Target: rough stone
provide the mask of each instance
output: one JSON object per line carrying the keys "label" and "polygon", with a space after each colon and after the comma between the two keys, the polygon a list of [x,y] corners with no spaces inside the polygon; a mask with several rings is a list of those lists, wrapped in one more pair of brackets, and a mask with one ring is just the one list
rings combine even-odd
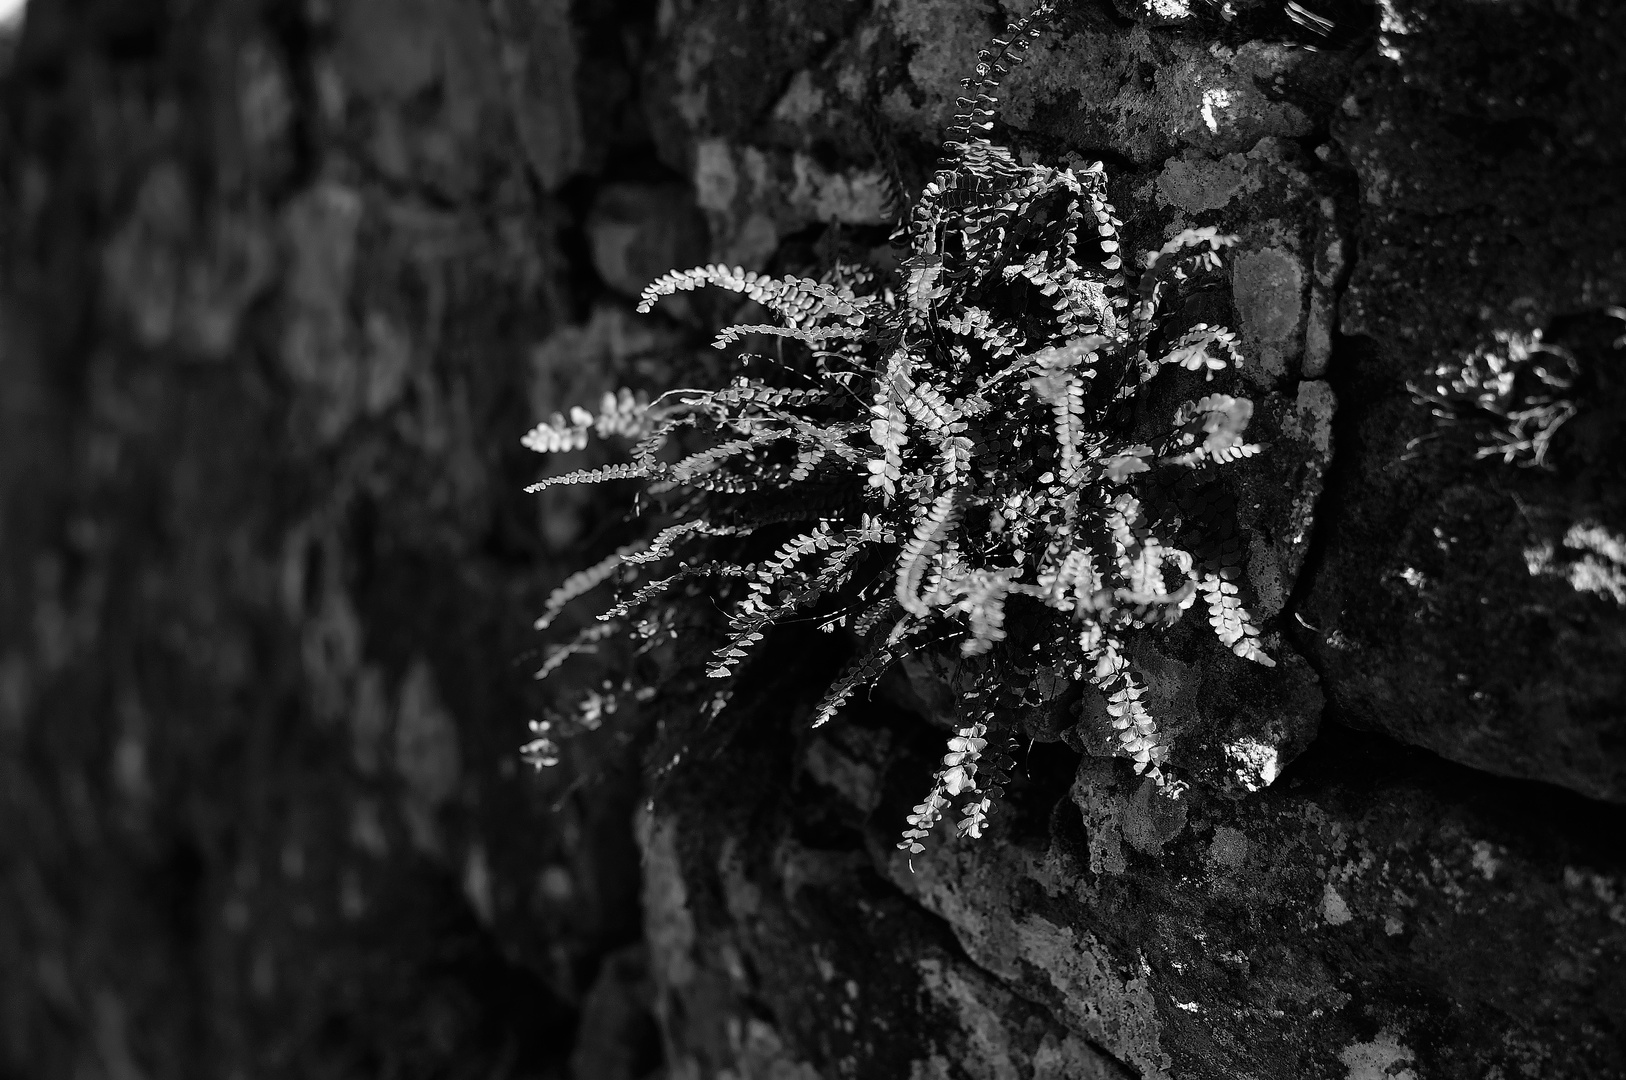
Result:
{"label": "rough stone", "polygon": [[1242,332],[1257,351],[1257,360],[1267,378],[1278,379],[1287,374],[1288,357],[1301,349],[1301,329],[1306,276],[1300,260],[1290,253],[1276,247],[1266,247],[1260,250],[1240,252],[1232,260],[1233,294]]}
{"label": "rough stone", "polygon": [[1189,150],[1165,164],[1156,181],[1160,201],[1192,214],[1225,208],[1235,196],[1250,189],[1254,182],[1250,176],[1246,157],[1236,152],[1214,159],[1194,150]]}
{"label": "rough stone", "polygon": [[227,357],[237,344],[239,324],[247,308],[275,281],[275,249],[264,224],[251,214],[217,210],[205,224],[195,220],[198,213],[183,173],[175,162],[156,165],[140,188],[129,220],[108,242],[102,258],[104,280],[114,301],[125,309],[138,339],[149,348],[176,345],[179,356],[213,360]]}
{"label": "rough stone", "polygon": [[532,171],[545,190],[555,191],[582,166],[587,144],[576,94],[577,54],[568,0],[499,0],[492,9],[503,38],[499,55],[517,133]]}
{"label": "rough stone", "polygon": [[[740,1059],[723,1018],[740,1015],[744,999],[771,1003],[781,1067],[860,1077],[878,1066],[877,1027],[927,1075],[1011,1075],[975,1062],[1009,1060],[1020,1076],[1048,1061],[1014,1022],[1032,1001],[1047,1020],[1040,1046],[1090,1048],[1082,1075],[1199,1077],[1332,1075],[1409,1061],[1418,1076],[1473,1077],[1542,1067],[1561,1075],[1606,1075],[1622,1066],[1610,1021],[1626,991],[1616,967],[1626,943],[1626,889],[1612,838],[1571,833],[1572,797],[1528,789],[1513,798],[1467,770],[1342,737],[1279,784],[1241,801],[1186,794],[1180,812],[1160,818],[1150,786],[1113,763],[1086,760],[1067,800],[1019,804],[995,835],[970,843],[943,829],[913,858],[892,848],[905,800],[891,797],[876,811],[795,784],[779,751],[761,745],[718,774],[675,776],[657,801],[645,857],[659,875],[645,897],[650,926],[680,928],[655,976],[667,1018],[702,1076]],[[890,1011],[910,1001],[952,1008],[955,1048],[912,1049],[921,1029]],[[828,773],[831,752],[914,775],[912,765],[871,739],[806,758],[808,768]],[[971,964],[937,956],[918,908],[893,906],[901,894],[943,921]],[[808,851],[791,833],[811,821],[867,821],[867,842],[828,829],[822,848]],[[896,895],[863,884],[866,863],[885,876]],[[722,1023],[718,1036],[696,1044],[710,1023]]]}
{"label": "rough stone", "polygon": [[284,368],[291,377],[308,389],[318,411],[317,428],[326,439],[336,437],[355,415],[360,379],[346,309],[355,265],[357,234],[363,212],[363,200],[352,188],[332,182],[313,189],[289,205],[284,215],[283,230],[291,264],[285,285],[289,314],[279,351]]}
{"label": "rough stone", "polygon": [[[1072,145],[1106,148],[1141,165],[1155,165],[1182,149],[1193,148],[1217,155],[1246,152],[1264,137],[1291,139],[1309,134],[1312,124],[1305,103],[1266,90],[1317,77],[1327,61],[1281,44],[1255,41],[1234,48],[1193,38],[1157,35],[1139,26],[1126,31],[1091,26],[1063,40],[1036,45],[1029,59],[1010,79],[1004,116],[1011,125],[1063,138]],[[950,104],[955,96],[946,79],[939,91]]]}
{"label": "rough stone", "polygon": [[1000,1080],[1009,1076],[1126,1080],[1121,1066],[962,956],[935,922],[878,883],[862,852],[809,849],[785,836],[767,850],[725,839],[687,806],[669,806],[643,818],[646,875],[645,909],[652,937],[652,971],[666,1043],[670,1076],[784,1077],[788,1080],[885,1075]]}
{"label": "rough stone", "polygon": [[413,662],[402,684],[395,728],[393,762],[411,797],[433,810],[442,806],[457,792],[461,769],[456,723],[440,700],[433,673],[423,659]]}
{"label": "rough stone", "polygon": [[[565,1075],[577,1009],[605,955],[639,934],[629,783],[612,781],[550,813],[569,781],[520,774],[513,753],[538,706],[513,663],[554,570],[523,494],[527,346],[573,320],[561,287],[574,270],[558,239],[564,210],[529,183],[482,2],[124,5],[87,9],[35,0],[21,29],[0,28],[0,60],[8,85],[0,290],[0,469],[6,566],[0,570],[0,862],[0,1073],[32,1076],[329,1075]],[[537,887],[544,868],[568,866],[575,889],[563,898]]]}
{"label": "rough stone", "polygon": [[865,13],[865,5],[849,0],[817,5],[766,5],[747,3],[716,3],[709,0],[663,0],[657,18],[658,39],[644,68],[644,100],[652,135],[664,162],[686,175],[692,171],[697,142],[712,136],[736,144],[770,112],[794,75],[842,40]]}
{"label": "rough stone", "polygon": [[637,297],[645,286],[671,269],[688,267],[704,261],[708,252],[705,229],[690,194],[682,187],[622,184],[605,186],[597,196],[586,225],[592,249],[594,267],[609,286],[625,296]]}
{"label": "rough stone", "polygon": [[600,972],[585,997],[570,1062],[572,1080],[642,1080],[658,1062],[658,1034],[652,1013],[652,993],[644,948],[635,944],[605,957]]}
{"label": "rough stone", "polygon": [[[1612,180],[1625,152],[1615,117],[1626,95],[1619,33],[1591,31],[1592,9],[1532,5],[1463,9],[1409,2],[1386,8],[1383,53],[1356,78],[1336,117],[1334,137],[1352,162],[1361,188],[1357,252],[1341,308],[1342,330],[1366,343],[1340,377],[1352,392],[1339,391],[1344,481],[1327,528],[1329,546],[1304,613],[1311,647],[1342,722],[1379,729],[1480,769],[1556,783],[1598,799],[1626,800],[1622,758],[1626,612],[1609,596],[1573,588],[1526,553],[1560,549],[1571,528],[1595,526],[1615,536],[1625,532],[1615,431],[1626,403],[1615,377],[1614,331],[1601,309],[1626,299],[1626,258],[1612,239],[1624,227]],[[1538,330],[1572,351],[1587,374],[1575,393],[1579,414],[1560,430],[1549,473],[1478,459],[1473,430],[1443,430],[1403,386],[1433,387],[1435,365],[1456,363],[1503,334]]]}
{"label": "rough stone", "polygon": [[877,225],[891,222],[883,174],[874,168],[835,173],[804,153],[766,151],[753,147],[734,147],[719,139],[701,141],[695,149],[694,184],[699,205],[706,213],[716,257],[726,263],[760,270],[783,238],[813,224]]}
{"label": "rough stone", "polygon": [[[1241,333],[1261,455],[1233,469],[1248,589],[1277,670],[1238,664],[1191,623],[1133,652],[1192,786],[1173,801],[1095,750],[1071,687],[1042,685],[996,828],[976,844],[939,836],[912,861],[891,846],[941,752],[956,700],[930,663],[912,664],[817,734],[792,733],[786,719],[817,690],[796,641],[694,752],[632,723],[573,743],[560,770],[532,777],[515,760],[525,720],[558,705],[529,688],[530,622],[546,594],[621,517],[586,488],[521,496],[537,472],[606,460],[540,462],[516,446],[527,425],[623,385],[658,392],[707,308],[688,299],[636,318],[625,299],[681,251],[652,207],[689,183],[720,258],[794,270],[828,223],[878,245],[887,174],[919,184],[978,47],[1034,0],[663,1],[659,5],[457,0],[101,5],[32,0],[21,42],[0,44],[12,100],[2,127],[0,526],[0,860],[0,1073],[75,1077],[252,1073],[607,1077],[1459,1078],[1620,1075],[1626,939],[1625,762],[1626,514],[1618,317],[1625,296],[1621,21],[1600,2],[1311,4],[1335,21],[1324,37],[1267,3],[1073,5],[1009,80],[997,130],[1026,161],[1105,160],[1129,252],[1207,224],[1234,235],[1232,293],[1211,306]],[[1575,357],[1574,409],[1537,470],[1482,456],[1490,427],[1440,424],[1407,388],[1504,339],[1536,343]]]}

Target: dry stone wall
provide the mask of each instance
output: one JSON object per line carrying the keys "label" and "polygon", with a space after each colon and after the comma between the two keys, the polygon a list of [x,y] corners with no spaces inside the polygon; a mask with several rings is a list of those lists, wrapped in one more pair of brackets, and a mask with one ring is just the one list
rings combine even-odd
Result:
{"label": "dry stone wall", "polygon": [[[1626,513],[1620,364],[1626,39],[1606,4],[1557,1],[1075,2],[1008,83],[1002,131],[1025,158],[1105,164],[1130,246],[1147,251],[1195,225],[1233,232],[1233,308],[1270,453],[1238,472],[1249,581],[1280,668],[1268,675],[1148,648],[1136,657],[1172,735],[1203,746],[1214,767],[1177,803],[1091,751],[1090,712],[1036,718],[1002,824],[978,844],[941,840],[911,862],[891,846],[942,745],[940,686],[901,677],[817,735],[799,731],[831,647],[792,636],[699,747],[681,748],[623,716],[538,777],[518,764],[525,719],[550,703],[531,688],[532,617],[586,550],[618,542],[621,510],[585,488],[521,495],[542,466],[517,445],[530,422],[624,384],[661,390],[703,337],[703,300],[636,317],[631,296],[655,272],[708,259],[798,270],[839,240],[885,255],[889,176],[920,184],[975,50],[1031,0],[313,0],[289,5],[33,0],[21,39],[7,42],[0,174],[0,467],[6,497],[0,570],[0,1073],[37,1076],[333,1075],[624,1078],[1587,1078],[1626,1074],[1626,685]],[[1546,471],[1475,456],[1493,431],[1438,425],[1407,385],[1539,331],[1579,365]]]}
{"label": "dry stone wall", "polygon": [[[1178,4],[1067,5],[1068,17],[1009,80],[1003,115],[1022,154],[1108,161],[1114,199],[1142,249],[1195,224],[1237,233],[1233,301],[1273,452],[1242,488],[1251,581],[1288,673],[1267,693],[1215,665],[1137,655],[1177,739],[1219,729],[1235,783],[1201,785],[1172,806],[1122,767],[1089,756],[1088,721],[1062,736],[1084,759],[1037,744],[1003,830],[976,844],[946,840],[911,860],[891,848],[906,802],[939,751],[930,693],[900,686],[813,739],[741,734],[727,758],[679,767],[657,790],[641,826],[653,971],[674,1076],[1586,1077],[1620,1072],[1625,930],[1620,798],[1623,644],[1618,363],[1623,271],[1617,113],[1626,91],[1626,49],[1601,8],[1387,4],[1322,11],[1336,24],[1322,39],[1261,4],[1214,12]],[[658,139],[669,161],[691,170],[720,255],[750,263],[814,217],[787,205],[786,163],[808,154],[843,163],[853,193],[892,151],[919,167],[980,41],[1032,5],[942,2],[868,5],[843,28],[795,24],[824,43],[815,57],[758,53],[731,3],[674,4],[661,40],[677,130]],[[1503,336],[1542,333],[1580,362],[1575,410],[1546,471],[1477,458],[1474,432],[1441,428],[1407,388]],[[742,729],[767,728],[804,692],[788,679],[742,710]],[[869,221],[857,195],[821,220]],[[891,144],[852,145],[878,129]],[[741,52],[762,63],[729,71]]]}

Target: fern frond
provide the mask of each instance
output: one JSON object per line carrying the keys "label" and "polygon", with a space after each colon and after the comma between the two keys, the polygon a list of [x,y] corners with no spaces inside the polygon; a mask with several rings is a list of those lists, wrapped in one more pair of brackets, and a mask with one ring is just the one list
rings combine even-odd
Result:
{"label": "fern frond", "polygon": [[[896,847],[916,855],[924,850],[922,843],[951,804],[950,800],[960,794],[979,790],[976,777],[984,750],[988,745],[988,725],[980,721],[957,729],[948,742],[947,750],[933,779],[933,785],[925,800],[915,806],[907,818],[908,826]],[[986,798],[973,803],[957,832],[961,835],[980,836],[990,804]]]}
{"label": "fern frond", "polygon": [[1026,346],[1026,337],[1017,326],[996,319],[990,312],[973,305],[967,305],[957,314],[946,315],[940,321],[940,325],[951,333],[972,339],[981,344],[994,362],[1013,357]]}
{"label": "fern frond", "polygon": [[846,541],[846,533],[836,533],[829,521],[821,521],[813,531],[800,534],[785,542],[758,569],[750,586],[752,593],[738,608],[730,620],[737,626],[750,625],[767,607],[766,598],[797,562],[813,554],[825,551]]}
{"label": "fern frond", "polygon": [[579,406],[571,408],[568,419],[556,412],[548,422],[536,425],[522,437],[521,444],[539,454],[583,449],[587,444],[589,430],[603,439],[613,435],[636,439],[648,433],[648,401],[643,395],[623,387],[619,392],[606,392],[601,399],[600,410],[596,415]]}
{"label": "fern frond", "polygon": [[1007,29],[1005,36],[993,39],[992,48],[980,51],[973,75],[961,82],[967,94],[957,100],[958,110],[948,126],[949,145],[954,147],[954,140],[986,142],[986,135],[991,130],[999,87],[1004,76],[1021,63],[1032,42],[1040,36],[1054,15],[1054,8],[1050,0],[1044,0],[1026,17],[1018,20]]}
{"label": "fern frond", "polygon": [[641,393],[636,394],[625,387],[614,393],[607,392],[602,396],[599,413],[594,422],[594,431],[601,439],[613,436],[636,439],[648,432],[648,399]]}
{"label": "fern frond", "polygon": [[906,413],[930,433],[941,438],[956,434],[965,429],[964,418],[960,411],[948,402],[940,391],[929,383],[922,382],[912,385],[901,393],[900,402]]}
{"label": "fern frond", "polygon": [[863,653],[851,661],[827,691],[815,709],[812,727],[816,728],[828,723],[857,690],[872,685],[898,657],[908,650],[902,648],[903,642],[923,632],[926,627],[917,623],[900,624],[899,630],[882,642],[873,644]]}
{"label": "fern frond", "polygon": [[574,407],[570,419],[556,412],[549,421],[536,425],[522,437],[521,444],[526,448],[538,453],[566,452],[585,448],[588,442],[588,432],[592,425],[593,417],[580,407]]}
{"label": "fern frond", "polygon": [[713,664],[707,670],[706,675],[710,678],[726,678],[733,674],[734,668],[746,658],[753,647],[761,642],[764,635],[762,630],[752,630],[735,635],[716,652]]}
{"label": "fern frond", "polygon": [[620,632],[623,628],[618,622],[607,621],[582,627],[569,641],[553,647],[533,677],[537,681],[545,680],[572,656],[595,651],[597,644]]}
{"label": "fern frond", "polygon": [[1147,459],[1154,456],[1153,448],[1141,443],[1127,448],[1105,460],[1102,465],[1102,475],[1112,483],[1124,483],[1130,476],[1149,471]]}
{"label": "fern frond", "polygon": [[945,484],[955,486],[965,482],[969,473],[971,460],[974,452],[974,445],[970,439],[961,435],[954,435],[942,441],[940,458],[942,474]]}
{"label": "fern frond", "polygon": [[705,474],[717,470],[733,458],[792,436],[792,432],[780,429],[760,432],[740,439],[729,440],[709,449],[695,453],[671,467],[670,476],[675,483],[696,486],[696,480]]}
{"label": "fern frond", "polygon": [[907,353],[900,348],[888,358],[885,370],[876,383],[873,402],[868,409],[872,417],[869,429],[871,440],[882,450],[882,458],[870,460],[867,467],[869,472],[868,485],[882,491],[884,501],[889,502],[896,496],[898,482],[902,476],[903,453],[907,438],[907,417],[902,405],[902,396],[914,387],[909,375],[910,362]]}
{"label": "fern frond", "polygon": [[753,334],[759,334],[796,339],[812,345],[833,339],[856,339],[865,336],[865,331],[860,327],[841,325],[817,326],[794,326],[784,327],[764,324],[746,325],[731,325],[718,332],[712,343],[714,348],[723,349],[743,337]]}
{"label": "fern frond", "polygon": [[643,550],[645,545],[640,542],[622,548],[591,566],[568,576],[545,600],[542,615],[535,621],[533,629],[544,630],[570,602],[590,591],[605,581],[632,556]]}
{"label": "fern frond", "polygon": [[1240,570],[1232,564],[1216,570],[1203,572],[1195,587],[1202,593],[1209,610],[1210,625],[1219,641],[1238,656],[1269,667],[1275,667],[1275,661],[1258,646],[1259,632],[1252,622],[1250,614],[1241,602],[1237,582],[1240,578]]}
{"label": "fern frond", "polygon": [[1168,592],[1164,578],[1165,550],[1155,536],[1147,535],[1137,544],[1125,550],[1121,549],[1118,558],[1118,571],[1127,584],[1127,591],[1135,595],[1154,596],[1162,595]]}
{"label": "fern frond", "polygon": [[867,638],[879,624],[887,620],[896,618],[901,611],[893,597],[887,596],[873,602],[870,606],[851,617],[851,630],[861,638]]}
{"label": "fern frond", "polygon": [[1077,611],[1101,589],[1103,580],[1093,564],[1092,552],[1085,548],[1073,548],[1041,570],[1038,575],[1039,597],[1050,606],[1069,611]]}
{"label": "fern frond", "polygon": [[1157,723],[1142,703],[1145,687],[1121,653],[1115,640],[1106,637],[1098,648],[1091,680],[1106,698],[1106,711],[1118,735],[1120,752],[1133,759],[1136,773],[1147,772],[1161,783],[1162,777],[1160,767],[1167,758],[1168,747],[1161,739]]}
{"label": "fern frond", "polygon": [[1198,323],[1180,337],[1165,355],[1156,362],[1158,366],[1176,365],[1193,372],[1202,371],[1211,379],[1214,372],[1224,369],[1228,365],[1241,366],[1241,357],[1236,347],[1236,334],[1228,329]]}
{"label": "fern frond", "polygon": [[776,278],[718,264],[712,264],[683,271],[674,271],[662,276],[643,290],[637,308],[640,313],[648,313],[660,298],[710,285],[743,294],[777,314],[793,327],[824,317],[842,318],[852,327],[861,326],[865,318],[864,305],[840,294],[828,285],[811,279],[791,277]]}
{"label": "fern frond", "polygon": [[602,620],[620,619],[644,606],[682,582],[708,577],[739,578],[749,576],[750,569],[721,561],[715,561],[696,565],[685,566],[667,576],[647,583],[615,604],[598,617]]}
{"label": "fern frond", "polygon": [[920,513],[914,524],[912,537],[905,545],[899,559],[896,574],[896,600],[903,609],[919,619],[928,616],[928,606],[918,597],[928,558],[940,547],[943,539],[953,528],[958,516],[958,508],[961,491],[958,487],[951,487],[939,494],[931,504]]}
{"label": "fern frond", "polygon": [[951,803],[935,783],[923,802],[914,806],[906,819],[908,826],[896,848],[918,855],[925,850],[923,843]]}
{"label": "fern frond", "polygon": [[930,310],[934,302],[947,296],[949,290],[938,283],[944,269],[944,259],[938,254],[915,255],[899,268],[907,274],[903,289],[904,300],[907,307],[918,312],[925,312]]}
{"label": "fern frond", "polygon": [[1037,376],[1069,372],[1084,378],[1093,378],[1100,361],[1100,352],[1112,343],[1110,338],[1101,334],[1086,334],[1069,340],[1063,345],[1046,347],[1024,360],[1024,369]]}
{"label": "fern frond", "polygon": [[788,479],[791,483],[807,479],[828,454],[827,448],[823,445],[803,445],[798,451],[796,460]]}
{"label": "fern frond", "polygon": [[1081,449],[1084,438],[1084,388],[1079,379],[1070,372],[1059,372],[1044,380],[1048,385],[1058,451],[1059,481],[1065,487],[1072,487],[1083,464]]}
{"label": "fern frond", "polygon": [[1243,443],[1242,435],[1252,416],[1253,406],[1251,400],[1215,393],[1183,404],[1174,415],[1173,429],[1165,442],[1161,460],[1166,464],[1190,466],[1207,460],[1223,463],[1256,454],[1260,448]]}
{"label": "fern frond", "polygon": [[815,424],[788,413],[774,415],[774,419],[780,420],[792,428],[801,446],[809,450],[817,448],[826,454],[833,454],[847,462],[854,463],[865,459],[864,453],[849,443],[847,439],[866,430],[867,425],[858,422]]}
{"label": "fern frond", "polygon": [[837,396],[834,392],[822,389],[792,389],[773,387],[741,377],[727,388],[706,394],[707,403],[724,409],[753,407],[770,410],[788,409],[803,410],[829,402]]}
{"label": "fern frond", "polygon": [[533,493],[556,486],[596,483],[614,480],[646,477],[648,473],[644,466],[632,462],[632,464],[613,464],[597,468],[580,470],[548,478],[528,486],[524,490],[528,493]]}
{"label": "fern frond", "polygon": [[1085,388],[1080,376],[1093,377],[1094,368],[1083,366],[1095,360],[1096,353],[1092,347],[1099,339],[1080,339],[1063,349],[1047,349],[1031,360],[1042,372],[1026,382],[1036,399],[1050,407],[1058,453],[1059,482],[1065,487],[1074,487],[1083,465],[1083,450],[1086,434]]}
{"label": "fern frond", "polygon": [[681,540],[693,534],[715,537],[738,535],[741,530],[735,527],[714,525],[703,518],[692,518],[662,529],[644,550],[629,553],[625,558],[625,563],[635,565],[651,563],[669,557],[675,545]]}
{"label": "fern frond", "polygon": [[1007,637],[1003,628],[1005,600],[1012,590],[1014,570],[993,571],[975,571],[965,577],[959,586],[964,592],[964,598],[955,604],[955,608],[966,613],[970,637],[961,644],[961,652],[965,657],[986,654],[995,643]]}

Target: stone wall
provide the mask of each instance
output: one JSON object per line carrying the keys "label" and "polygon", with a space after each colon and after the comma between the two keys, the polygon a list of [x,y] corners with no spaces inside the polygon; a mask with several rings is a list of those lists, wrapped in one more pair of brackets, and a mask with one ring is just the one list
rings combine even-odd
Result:
{"label": "stone wall", "polygon": [[[534,616],[584,545],[616,525],[616,508],[524,496],[539,463],[517,443],[537,414],[567,405],[660,348],[659,332],[599,303],[617,255],[588,245],[588,224],[600,193],[666,191],[682,181],[654,159],[632,91],[653,12],[576,13],[550,0],[271,4],[37,0],[5,77],[0,313],[5,490],[0,719],[0,896],[0,1073],[10,1076],[565,1076],[578,1049],[582,1076],[608,1076],[603,1059],[644,1070],[660,1060],[642,989],[635,768],[607,744],[598,783],[532,773],[516,756],[536,710]],[[634,270],[673,259],[682,245],[640,254]]]}
{"label": "stone wall", "polygon": [[[1233,262],[1235,305],[1275,461],[1244,485],[1251,579],[1290,677],[1268,693],[1220,665],[1138,656],[1177,731],[1223,730],[1238,783],[1196,788],[1172,806],[1121,765],[1035,745],[1003,830],[977,843],[944,839],[910,861],[892,845],[943,738],[911,694],[880,695],[833,732],[739,737],[726,759],[678,767],[641,819],[649,945],[674,1077],[1590,1077],[1626,1070],[1619,1018],[1626,1014],[1626,850],[1620,845],[1626,638],[1620,316],[1604,312],[1626,295],[1619,111],[1626,102],[1626,42],[1602,10],[1539,4],[1390,4],[1317,9],[1335,23],[1325,39],[1271,7],[1077,5],[1010,80],[1003,115],[1020,150],[1052,159],[1105,159],[1116,203],[1142,250],[1191,225],[1219,225],[1241,237]],[[958,76],[1000,19],[1029,9],[942,1],[844,6],[839,28],[781,13],[791,38],[825,36],[814,57],[765,52],[732,3],[672,3],[666,69],[682,137],[660,139],[663,155],[692,174],[720,253],[749,262],[813,218],[868,222],[863,192],[876,151],[852,148],[854,133],[880,127],[916,163],[951,108]],[[1577,358],[1576,409],[1543,470],[1475,456],[1485,432],[1439,427],[1407,386],[1433,387],[1434,369],[1537,330]],[[805,194],[843,183],[788,184],[803,156],[845,166],[845,218]],[[743,730],[765,729],[806,691],[790,678],[744,709]]]}
{"label": "stone wall", "polygon": [[[707,752],[679,757],[634,718],[573,746],[560,769],[534,775],[515,753],[546,698],[531,686],[541,601],[591,547],[619,542],[621,508],[578,488],[522,495],[543,466],[517,444],[531,421],[625,383],[659,390],[696,340],[705,307],[638,318],[629,299],[656,272],[713,257],[759,269],[794,267],[830,237],[885,238],[888,172],[919,184],[974,53],[1027,0],[605,0],[309,0],[301,5],[34,0],[5,76],[0,255],[4,502],[0,669],[0,1073],[35,1076],[330,1075],[810,1078],[821,1077],[1601,1077],[1623,1073],[1626,1005],[1626,510],[1618,306],[1624,303],[1626,36],[1606,5],[1577,3],[1074,3],[1010,81],[1002,116],[1019,151],[1050,161],[1104,161],[1130,244],[1144,250],[1195,224],[1235,232],[1234,308],[1272,456],[1243,485],[1249,576],[1280,670],[1269,679],[1146,651],[1171,730],[1214,739],[1235,773],[1171,805],[1077,733],[1029,748],[1000,827],[979,843],[939,841],[911,862],[891,846],[943,740],[919,694],[898,682],[815,736],[790,727],[818,675],[787,664],[754,676]],[[1539,470],[1476,455],[1492,432],[1438,425],[1407,384],[1538,331],[1575,357],[1574,411]]]}

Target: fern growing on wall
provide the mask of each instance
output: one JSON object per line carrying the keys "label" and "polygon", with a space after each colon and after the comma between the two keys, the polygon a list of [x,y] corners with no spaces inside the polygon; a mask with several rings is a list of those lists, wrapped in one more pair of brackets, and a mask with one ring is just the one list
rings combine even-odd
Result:
{"label": "fern growing on wall", "polygon": [[1576,413],[1575,387],[1580,368],[1570,351],[1545,341],[1540,329],[1524,333],[1496,331],[1493,344],[1478,348],[1460,361],[1445,361],[1434,367],[1432,387],[1407,384],[1415,398],[1428,406],[1442,427],[1460,427],[1473,433],[1478,458],[1498,457],[1505,463],[1529,467],[1543,467],[1554,436]]}
{"label": "fern growing on wall", "polygon": [[[1210,229],[1184,232],[1151,256],[1131,288],[1103,169],[1024,165],[989,139],[999,85],[1052,14],[1045,4],[980,55],[936,170],[899,227],[908,254],[889,283],[862,267],[838,264],[820,278],[772,277],[715,264],[668,274],[646,287],[638,309],[648,313],[663,297],[704,287],[742,293],[777,321],[725,328],[713,343],[723,349],[748,336],[780,339],[774,377],[743,374],[721,389],[674,389],[647,403],[624,393],[537,426],[524,441],[539,453],[576,450],[594,435],[630,440],[629,462],[554,476],[532,487],[635,478],[658,525],[646,545],[625,549],[568,579],[548,601],[541,624],[624,566],[639,571],[591,626],[557,648],[543,671],[612,634],[658,638],[671,595],[705,587],[726,613],[727,631],[706,672],[726,685],[779,622],[808,615],[854,640],[854,656],[814,708],[813,725],[824,724],[903,657],[924,652],[956,654],[964,709],[928,795],[911,812],[900,846],[915,851],[940,819],[957,812],[959,833],[978,837],[999,794],[1022,686],[1041,670],[1095,686],[1104,697],[1121,755],[1160,784],[1170,783],[1169,745],[1130,657],[1130,641],[1200,610],[1220,642],[1243,659],[1270,665],[1240,594],[1240,541],[1216,472],[1261,450],[1245,438],[1253,404],[1208,382],[1242,362],[1233,333],[1221,326],[1183,320],[1183,300],[1223,282],[1220,258],[1230,239]],[[540,723],[526,753],[536,762],[556,760],[558,730]],[[1151,388],[1181,385],[1204,391],[1170,397]]]}

